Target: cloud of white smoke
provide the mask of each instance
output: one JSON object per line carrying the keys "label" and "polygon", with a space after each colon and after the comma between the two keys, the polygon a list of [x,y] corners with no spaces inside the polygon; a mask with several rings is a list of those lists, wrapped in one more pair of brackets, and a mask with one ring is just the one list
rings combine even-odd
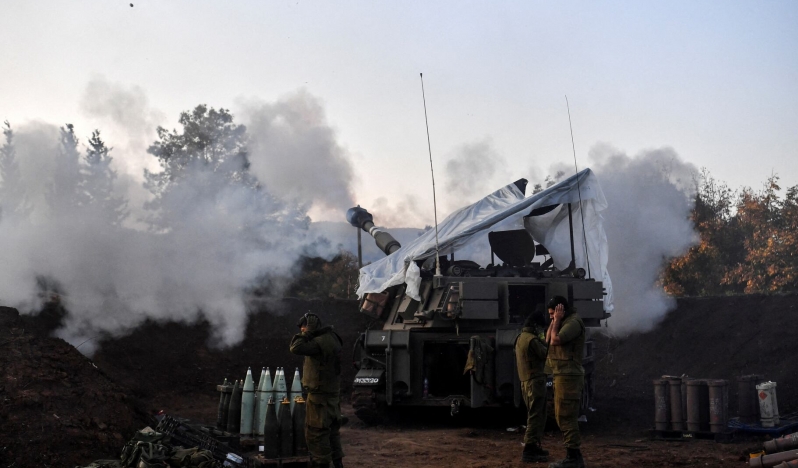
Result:
{"label": "cloud of white smoke", "polygon": [[433,215],[433,211],[431,206],[427,207],[423,206],[419,197],[413,194],[409,194],[395,202],[391,203],[386,197],[379,197],[368,207],[368,211],[373,214],[375,224],[382,227],[394,228],[405,227],[422,227],[432,223]]}
{"label": "cloud of white smoke", "polygon": [[664,292],[659,281],[662,270],[669,260],[685,253],[699,239],[688,218],[692,209],[694,189],[693,178],[697,171],[696,167],[682,160],[672,148],[665,148],[643,151],[632,157],[607,145],[597,145],[590,150],[591,167],[597,175],[609,205],[608,209],[603,212],[605,228],[609,244],[609,260],[608,267],[615,293],[615,310],[608,322],[610,331],[617,334],[648,331],[654,328],[675,305],[675,300]]}
{"label": "cloud of white smoke", "polygon": [[80,109],[83,114],[95,128],[82,129],[80,136],[84,139],[96,128],[101,129],[103,139],[112,143],[114,160],[111,166],[117,170],[118,176],[115,186],[115,195],[124,197],[130,201],[131,214],[126,221],[128,227],[146,228],[140,221],[148,215],[144,208],[144,203],[151,199],[151,194],[142,186],[144,169],[155,171],[159,169],[156,158],[146,153],[146,149],[156,137],[156,127],[166,122],[166,116],[161,112],[150,105],[146,93],[141,87],[133,85],[127,86],[107,79],[100,75],[96,75],[88,82],[81,98]]}
{"label": "cloud of white smoke", "polygon": [[323,106],[319,99],[305,91],[299,91],[272,103],[252,101],[242,102],[243,118],[247,125],[250,136],[250,150],[251,172],[275,194],[285,199],[293,199],[307,206],[314,205],[343,212],[354,205],[351,190],[351,184],[354,176],[349,154],[337,141],[335,131],[327,122]]}
{"label": "cloud of white smoke", "polygon": [[[254,147],[249,183],[235,181],[202,165],[185,167],[180,179],[160,201],[157,212],[142,206],[146,199],[130,189],[139,187],[143,176],[126,172],[132,165],[114,164],[119,173],[115,190],[124,192],[133,213],[159,215],[159,226],[148,230],[128,225],[112,226],[97,207],[65,204],[56,212],[46,194],[54,181],[63,179],[58,143],[59,131],[55,125],[36,123],[15,127],[17,157],[34,213],[26,220],[0,219],[0,303],[18,307],[24,313],[35,313],[54,291],[68,311],[58,335],[76,345],[94,337],[124,335],[147,320],[188,322],[207,320],[211,325],[216,345],[231,345],[242,339],[248,316],[248,291],[256,286],[278,298],[302,254],[331,257],[337,253],[334,244],[307,230],[306,206],[326,200],[332,207],[351,206],[349,184],[352,176],[347,155],[325,122],[322,104],[303,91],[280,102],[253,107],[247,132]],[[94,116],[107,117],[117,132],[128,124],[136,135],[147,134],[146,99],[138,89],[127,89],[102,81],[93,81],[83,105]],[[143,157],[128,149],[111,151],[115,163],[127,157]],[[88,129],[76,129],[81,157],[85,154]],[[79,347],[82,352],[92,353],[94,340]],[[91,192],[93,187],[82,186],[80,191]],[[124,114],[126,105],[134,115]],[[51,291],[41,290],[44,282]],[[117,146],[107,138],[108,146]]]}

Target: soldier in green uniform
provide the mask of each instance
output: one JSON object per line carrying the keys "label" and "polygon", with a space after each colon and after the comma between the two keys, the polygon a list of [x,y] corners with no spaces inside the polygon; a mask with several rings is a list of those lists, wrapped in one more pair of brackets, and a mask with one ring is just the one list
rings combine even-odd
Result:
{"label": "soldier in green uniform", "polygon": [[301,332],[293,337],[290,346],[290,351],[295,354],[305,356],[303,369],[302,384],[307,393],[305,431],[306,440],[313,467],[329,467],[331,462],[335,468],[343,468],[342,459],[344,455],[342,450],[339,430],[341,425],[340,394],[340,376],[341,372],[340,355],[342,348],[342,340],[333,330],[331,326],[322,327],[320,319],[316,314],[304,314],[298,324]]}
{"label": "soldier in green uniform", "polygon": [[545,339],[550,346],[546,363],[553,373],[555,418],[562,432],[567,453],[566,458],[559,462],[550,464],[549,468],[584,468],[585,464],[580,450],[581,442],[578,423],[581,396],[584,384],[584,370],[582,363],[585,341],[585,325],[574,309],[568,305],[567,300],[561,296],[554,296],[547,305],[551,320]]}
{"label": "soldier in green uniform", "polygon": [[527,408],[527,427],[524,439],[524,448],[522,454],[522,462],[544,462],[548,460],[548,451],[542,449],[541,444],[546,421],[546,376],[544,369],[547,352],[545,341],[545,318],[542,310],[536,310],[528,316],[523,325],[521,332],[516,339],[515,348],[517,368],[520,381],[522,394]]}

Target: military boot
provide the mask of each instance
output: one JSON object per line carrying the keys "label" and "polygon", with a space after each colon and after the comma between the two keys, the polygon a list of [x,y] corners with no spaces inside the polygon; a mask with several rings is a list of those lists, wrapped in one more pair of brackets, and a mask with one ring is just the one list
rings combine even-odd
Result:
{"label": "military boot", "polygon": [[580,449],[575,449],[567,448],[566,458],[558,462],[552,463],[549,466],[549,468],[586,468]]}
{"label": "military boot", "polygon": [[540,444],[534,443],[529,443],[524,445],[524,448],[522,454],[522,462],[531,463],[544,462],[548,461],[548,456],[549,452],[541,448]]}
{"label": "military boot", "polygon": [[342,458],[337,459],[333,460],[333,467],[336,468],[344,468],[343,461],[342,463]]}

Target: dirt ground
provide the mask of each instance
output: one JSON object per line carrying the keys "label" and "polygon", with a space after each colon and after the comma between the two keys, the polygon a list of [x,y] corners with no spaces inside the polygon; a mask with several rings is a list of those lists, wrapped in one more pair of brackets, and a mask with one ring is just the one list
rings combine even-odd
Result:
{"label": "dirt ground", "polygon": [[[410,467],[442,468],[455,466],[464,468],[499,467],[548,466],[544,463],[528,464],[520,462],[523,432],[508,432],[508,428],[518,428],[519,418],[506,413],[499,415],[465,413],[453,420],[446,409],[430,414],[412,410],[396,416],[392,422],[378,426],[368,426],[356,419],[350,405],[344,404],[341,409],[350,421],[341,429],[346,466],[391,468]],[[760,439],[746,438],[723,444],[705,440],[679,441],[651,440],[646,425],[615,424],[610,416],[583,424],[583,450],[589,466],[596,468],[625,466],[630,467],[746,467],[741,455],[762,444]],[[215,415],[217,401],[212,397],[172,400],[175,414],[191,414],[194,419],[211,423]],[[565,454],[560,435],[555,427],[548,427],[543,445],[551,452],[551,462],[563,458]]]}
{"label": "dirt ground", "polygon": [[[261,366],[284,367],[289,373],[302,362],[286,350],[296,319],[308,310],[320,314],[325,322],[333,323],[349,347],[360,332],[370,325],[369,318],[357,313],[354,301],[284,301],[264,305],[253,315],[244,341],[234,348],[222,350],[212,347],[207,324],[150,323],[124,338],[99,342],[99,350],[90,360],[59,339],[47,337],[60,319],[57,309],[36,317],[18,317],[13,309],[0,309],[0,467],[73,467],[95,459],[118,456],[122,445],[158,411],[210,424],[214,423],[218,398],[215,387],[224,378],[243,378],[249,365],[256,373]],[[726,445],[700,439],[684,442],[651,440],[647,430],[653,426],[653,378],[666,374],[734,380],[739,375],[759,373],[778,383],[778,398],[782,415],[798,409],[798,368],[791,357],[798,351],[798,322],[793,319],[798,296],[743,296],[700,299],[679,299],[678,306],[655,331],[626,337],[597,336],[596,410],[583,425],[584,452],[590,467],[638,466],[643,467],[668,466],[706,467],[747,466],[740,456],[750,448],[761,446],[762,439],[743,438]],[[356,419],[346,403],[343,408],[351,420],[342,430],[347,466],[378,467],[495,467],[534,466],[519,463],[522,433],[506,431],[522,422],[520,414],[468,413],[453,421],[447,413],[405,412],[387,425],[369,428]],[[544,445],[556,460],[564,455],[559,434],[553,427],[547,434]],[[351,382],[355,371],[345,365],[344,384]],[[730,386],[732,416],[736,407],[736,386]]]}

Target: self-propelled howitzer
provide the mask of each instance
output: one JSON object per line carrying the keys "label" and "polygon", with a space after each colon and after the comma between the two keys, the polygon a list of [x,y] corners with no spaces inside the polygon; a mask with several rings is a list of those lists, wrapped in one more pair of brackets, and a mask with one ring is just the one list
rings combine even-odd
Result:
{"label": "self-propelled howitzer", "polygon": [[[498,230],[487,233],[491,263],[483,267],[472,260],[454,260],[454,254],[439,257],[443,276],[435,276],[435,255],[413,261],[420,267],[420,283],[417,292],[404,283],[391,286],[383,291],[366,293],[360,303],[360,311],[374,316],[382,324],[380,328],[366,330],[355,344],[353,362],[359,370],[354,380],[353,403],[357,415],[367,422],[381,419],[386,408],[409,406],[448,406],[455,415],[461,407],[479,407],[522,406],[523,401],[515,363],[514,342],[527,316],[536,311],[545,313],[545,304],[554,296],[564,296],[574,305],[588,327],[596,327],[609,316],[603,305],[604,288],[601,281],[586,278],[585,269],[575,267],[571,203],[528,210],[524,217],[548,215],[556,209],[566,210],[571,240],[571,261],[567,268],[557,269],[548,251],[534,239],[526,229]],[[372,235],[378,247],[387,255],[397,255],[402,246],[386,231],[375,227],[372,216],[364,208],[356,207],[347,211],[347,220],[354,226]],[[587,408],[592,397],[593,345],[588,339],[584,359],[586,382],[582,405]],[[522,195],[527,181],[522,179],[514,184]]]}

